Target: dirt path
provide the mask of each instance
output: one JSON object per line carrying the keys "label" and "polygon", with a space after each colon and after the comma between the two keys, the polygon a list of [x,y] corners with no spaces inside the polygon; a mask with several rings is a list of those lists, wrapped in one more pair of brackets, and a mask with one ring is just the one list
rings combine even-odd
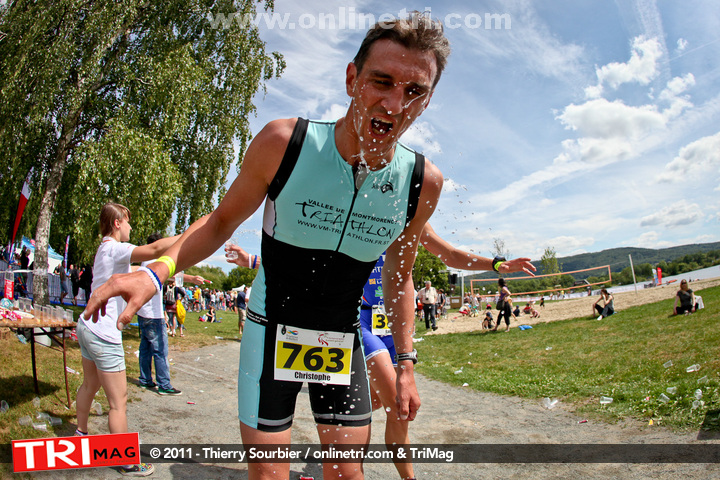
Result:
{"label": "dirt path", "polygon": [[[526,315],[521,314],[516,322],[512,322],[511,329],[522,324],[532,325],[540,323],[583,317],[590,317],[593,303],[597,300],[597,296],[551,302],[547,302],[544,308],[536,307],[541,316],[534,319]],[[679,288],[678,282],[671,285],[645,289],[639,289],[637,293],[633,291],[614,294],[615,311],[620,312],[624,309],[631,307],[673,298]],[[456,313],[448,316],[448,321],[440,322],[438,331],[428,332],[427,335],[464,332],[478,330],[481,317],[473,317],[465,316]],[[690,282],[690,286],[695,291],[720,285],[720,278]],[[497,311],[493,310],[493,316],[497,318]],[[520,303],[520,308],[524,308],[524,303]]]}

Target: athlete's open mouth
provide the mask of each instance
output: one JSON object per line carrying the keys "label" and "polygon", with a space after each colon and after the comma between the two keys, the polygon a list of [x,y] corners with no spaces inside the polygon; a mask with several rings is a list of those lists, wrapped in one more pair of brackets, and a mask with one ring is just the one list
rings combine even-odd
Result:
{"label": "athlete's open mouth", "polygon": [[376,118],[372,118],[371,121],[371,128],[373,133],[377,135],[384,135],[390,132],[393,128],[393,124]]}

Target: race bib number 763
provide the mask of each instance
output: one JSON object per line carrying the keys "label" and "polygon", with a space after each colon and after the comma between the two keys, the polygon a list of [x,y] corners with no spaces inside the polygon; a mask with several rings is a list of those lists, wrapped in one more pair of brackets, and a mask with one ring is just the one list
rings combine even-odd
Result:
{"label": "race bib number 763", "polygon": [[350,385],[350,379],[352,352],[354,337],[354,333],[330,332],[318,331],[282,325],[278,325],[275,344],[275,371],[274,378],[278,380],[346,385]]}

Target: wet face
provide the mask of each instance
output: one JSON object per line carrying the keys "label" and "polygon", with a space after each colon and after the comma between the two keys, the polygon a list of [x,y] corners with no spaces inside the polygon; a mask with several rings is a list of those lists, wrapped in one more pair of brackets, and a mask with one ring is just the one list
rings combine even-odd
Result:
{"label": "wet face", "polygon": [[437,73],[436,59],[432,53],[407,48],[390,40],[381,40],[373,43],[363,69],[359,72],[353,63],[348,66],[346,78],[346,89],[352,100],[348,116],[351,125],[348,125],[360,147],[360,155],[364,157],[372,168],[391,160],[397,140],[412,124],[425,109],[432,95],[432,85]]}

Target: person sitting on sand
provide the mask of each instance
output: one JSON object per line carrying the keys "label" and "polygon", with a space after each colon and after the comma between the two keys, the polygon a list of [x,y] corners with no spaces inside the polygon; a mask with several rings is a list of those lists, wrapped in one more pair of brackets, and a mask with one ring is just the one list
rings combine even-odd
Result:
{"label": "person sitting on sand", "polygon": [[537,318],[540,316],[536,309],[533,307],[534,303],[535,302],[531,301],[526,303],[526,305],[523,310],[523,313],[527,315],[531,315],[531,318]]}
{"label": "person sitting on sand", "polygon": [[683,279],[680,284],[680,288],[675,297],[675,301],[673,309],[674,315],[694,313],[698,307],[695,296],[692,289],[689,289],[687,280]]}
{"label": "person sitting on sand", "polygon": [[487,304],[487,306],[485,312],[485,316],[483,320],[482,325],[483,329],[492,329],[494,326],[493,320],[492,308],[491,304]]}
{"label": "person sitting on sand", "polygon": [[[602,319],[614,314],[614,297],[610,294],[606,288],[602,288],[600,297],[593,305],[593,317],[597,313],[599,313],[597,320],[602,320]],[[604,302],[604,306],[598,305],[601,300]]]}

